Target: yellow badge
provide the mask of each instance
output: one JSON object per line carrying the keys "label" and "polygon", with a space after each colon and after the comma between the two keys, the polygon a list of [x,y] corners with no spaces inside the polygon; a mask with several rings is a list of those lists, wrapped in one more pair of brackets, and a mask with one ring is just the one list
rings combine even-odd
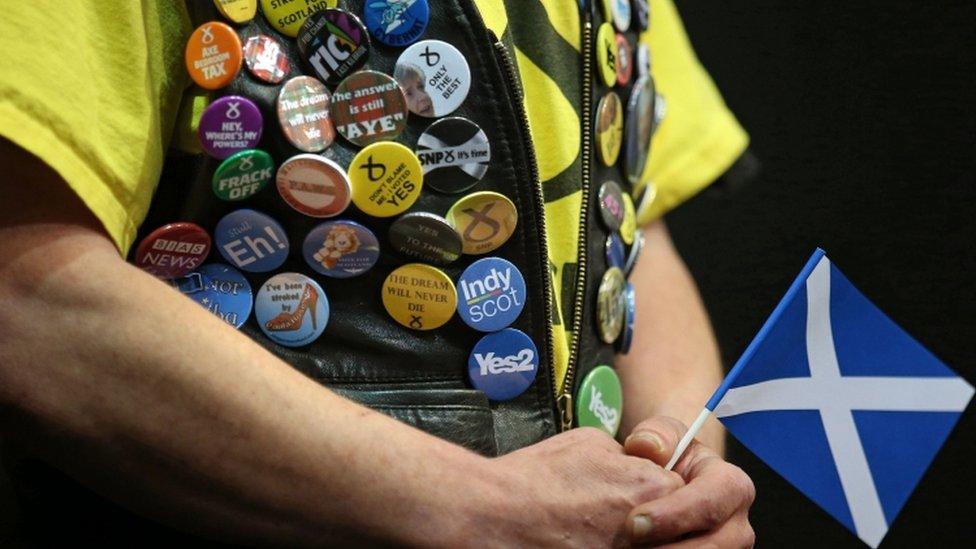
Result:
{"label": "yellow badge", "polygon": [[214,0],[215,5],[223,16],[232,22],[240,24],[247,22],[254,18],[257,8],[257,0]]}
{"label": "yellow badge", "polygon": [[596,50],[598,70],[603,81],[606,86],[612,87],[616,81],[617,69],[617,48],[616,35],[612,25],[605,21],[598,29],[596,40]]}
{"label": "yellow badge", "polygon": [[446,218],[462,237],[464,254],[475,255],[488,253],[500,247],[513,235],[517,224],[518,212],[510,199],[496,192],[484,191],[470,194],[457,201],[447,213]]}
{"label": "yellow badge", "polygon": [[619,156],[621,148],[623,135],[623,122],[622,103],[616,92],[610,91],[605,94],[599,102],[597,109],[596,136],[598,155],[605,166],[611,166],[615,164]]}
{"label": "yellow badge", "polygon": [[317,11],[328,8],[335,8],[338,0],[261,0],[261,7],[265,17],[274,29],[289,37],[296,37],[303,23],[308,16]]}
{"label": "yellow badge", "polygon": [[629,193],[623,193],[622,198],[624,213],[623,221],[619,230],[621,238],[625,244],[629,245],[633,244],[634,238],[634,234],[637,228],[635,207],[632,199]]}
{"label": "yellow badge", "polygon": [[410,149],[401,144],[388,141],[382,141],[370,145],[361,150],[352,160],[348,172],[352,185],[354,203],[362,212],[375,217],[392,217],[405,211],[420,197],[423,181],[423,170],[418,158]]}
{"label": "yellow badge", "polygon": [[455,312],[457,305],[457,293],[453,281],[442,271],[432,266],[418,263],[410,263],[402,266],[390,273],[383,284],[382,299],[385,309],[392,318],[405,327],[417,330],[429,330],[438,328],[448,322]]}

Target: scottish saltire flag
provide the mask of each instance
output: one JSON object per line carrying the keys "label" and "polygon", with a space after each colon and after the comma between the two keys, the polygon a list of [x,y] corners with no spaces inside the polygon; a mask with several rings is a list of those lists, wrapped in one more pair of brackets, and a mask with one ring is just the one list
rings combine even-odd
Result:
{"label": "scottish saltire flag", "polygon": [[818,249],[707,406],[734,436],[761,459],[870,546],[877,547],[973,396],[974,388],[936,358],[868,301]]}

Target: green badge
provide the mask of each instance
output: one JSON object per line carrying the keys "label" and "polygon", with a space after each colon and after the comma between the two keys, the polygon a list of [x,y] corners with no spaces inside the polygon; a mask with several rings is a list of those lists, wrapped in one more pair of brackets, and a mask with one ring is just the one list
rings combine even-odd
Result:
{"label": "green badge", "polygon": [[212,188],[217,197],[223,200],[232,201],[240,201],[255,195],[274,177],[274,171],[273,160],[267,152],[255,149],[241,151],[225,159],[216,170],[212,180]]}
{"label": "green badge", "polygon": [[582,381],[575,399],[577,423],[581,427],[595,427],[603,430],[611,435],[615,436],[620,425],[622,413],[622,394],[620,381],[616,373],[610,366],[600,365],[593,369]]}

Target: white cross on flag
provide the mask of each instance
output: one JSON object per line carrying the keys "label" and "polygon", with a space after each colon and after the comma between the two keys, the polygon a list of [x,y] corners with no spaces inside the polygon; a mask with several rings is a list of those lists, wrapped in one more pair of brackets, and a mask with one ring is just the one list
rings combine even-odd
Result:
{"label": "white cross on flag", "polygon": [[867,300],[818,249],[707,406],[735,437],[771,467],[871,547],[877,547],[973,396],[974,388],[935,357]]}

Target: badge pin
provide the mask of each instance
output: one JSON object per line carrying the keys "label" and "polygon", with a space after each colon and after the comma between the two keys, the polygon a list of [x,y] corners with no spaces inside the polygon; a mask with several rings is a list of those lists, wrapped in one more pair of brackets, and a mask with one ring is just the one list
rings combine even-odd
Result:
{"label": "badge pin", "polygon": [[610,366],[600,365],[591,370],[582,380],[575,399],[577,424],[581,427],[596,427],[606,432],[611,436],[615,436],[621,423],[623,398],[620,380],[616,373]]}
{"label": "badge pin", "polygon": [[628,193],[624,192],[621,196],[623,205],[624,213],[619,232],[620,239],[628,246],[633,244],[634,240],[634,235],[637,230],[637,221],[635,209],[633,201],[631,197]]}
{"label": "badge pin", "polygon": [[510,199],[496,192],[484,191],[467,195],[458,200],[448,211],[446,218],[462,237],[464,254],[479,255],[491,252],[499,248],[514,234],[518,219],[518,212]]}
{"label": "badge pin", "polygon": [[513,399],[525,392],[532,384],[536,377],[540,362],[538,349],[530,338],[522,331],[510,327],[501,331],[489,334],[480,339],[471,352],[468,363],[469,378],[474,388],[484,392],[491,401],[505,401]]}
{"label": "badge pin", "polygon": [[317,339],[324,331],[329,320],[330,306],[325,292],[316,281],[302,274],[289,272],[275,275],[262,284],[255,300],[255,317],[260,328],[269,339],[281,345],[289,347],[298,347],[308,345]]}
{"label": "badge pin", "polygon": [[345,171],[335,162],[316,154],[300,154],[288,159],[279,167],[276,178],[278,191],[284,201],[295,210],[311,217],[322,218],[333,217],[345,211],[351,200],[351,191],[349,179]]}
{"label": "badge pin", "polygon": [[313,229],[306,237],[303,247],[304,258],[311,268],[323,275],[335,278],[350,278],[364,273],[374,266],[380,255],[379,243],[375,235],[367,228],[355,222],[342,220],[323,223]]}
{"label": "badge pin", "polygon": [[615,267],[619,269],[624,269],[626,258],[626,253],[624,243],[620,235],[616,233],[612,233],[607,237],[605,250],[608,267]]}
{"label": "badge pin", "polygon": [[331,98],[325,86],[313,77],[299,76],[289,80],[282,86],[277,99],[277,113],[280,125],[284,135],[293,146],[305,152],[320,152],[331,145],[335,137],[335,131],[330,114]]}
{"label": "badge pin", "polygon": [[349,168],[352,185],[352,198],[357,207],[366,214],[376,217],[390,217],[402,213],[411,207],[420,195],[423,184],[423,172],[419,161],[414,153],[407,147],[398,143],[384,141],[367,146],[354,157]]}
{"label": "badge pin", "polygon": [[237,268],[249,272],[266,272],[279,268],[288,256],[289,243],[283,228],[273,219],[265,214],[249,209],[240,209],[226,215],[217,223],[214,233],[214,239],[219,252],[228,263]]}
{"label": "badge pin", "polygon": [[616,231],[620,228],[623,222],[624,215],[623,192],[618,183],[612,180],[608,180],[603,183],[599,190],[599,205],[601,218],[604,224],[611,232]]}
{"label": "badge pin", "polygon": [[648,162],[655,125],[654,114],[656,97],[654,79],[649,76],[641,76],[635,83],[628,101],[626,127],[627,131],[626,148],[626,170],[628,179],[632,184],[636,185],[640,182]]}
{"label": "badge pin", "polygon": [[229,26],[222,22],[212,21],[199,26],[191,35],[185,49],[185,65],[193,81],[202,88],[214,90],[227,86],[239,73],[243,60],[242,44],[236,32]]}
{"label": "badge pin", "polygon": [[414,330],[424,331],[435,329],[447,323],[454,314],[457,304],[457,292],[451,279],[441,270],[426,264],[412,263],[400,267],[389,274],[382,287],[382,302],[389,315],[401,325]]}
{"label": "badge pin", "polygon": [[462,240],[460,235],[444,218],[428,212],[411,212],[401,216],[391,224],[389,231],[390,245],[400,253],[407,257],[417,260],[438,265],[444,265],[454,262],[462,255]]}
{"label": "badge pin", "polygon": [[620,268],[610,267],[605,273],[601,281],[598,291],[597,316],[599,331],[601,338],[605,343],[612,344],[619,338],[623,327],[625,308],[623,292],[626,281],[623,273]]}
{"label": "badge pin", "polygon": [[630,28],[632,14],[630,0],[604,0],[604,12],[608,19],[612,20],[614,25],[619,31],[624,32]]}
{"label": "badge pin", "polygon": [[263,120],[260,110],[251,100],[240,96],[225,96],[214,101],[206,108],[200,118],[198,131],[202,147],[210,156],[220,159],[226,158],[242,150],[254,148],[260,140],[263,129]]}
{"label": "badge pin", "polygon": [[596,39],[596,51],[598,72],[605,86],[612,87],[616,81],[617,67],[617,51],[616,34],[611,24],[605,21],[598,29]]}
{"label": "badge pin", "polygon": [[605,166],[611,166],[616,163],[621,149],[623,137],[623,107],[620,99],[616,92],[610,91],[603,96],[597,105],[596,138],[598,156]]}
{"label": "badge pin", "polygon": [[265,35],[256,35],[247,39],[244,46],[244,55],[245,63],[250,73],[256,78],[264,82],[272,84],[280,83],[290,71],[290,64],[287,57],[280,44],[272,37]]}
{"label": "badge pin", "polygon": [[260,0],[262,12],[270,25],[283,35],[293,38],[298,36],[303,24],[309,16],[318,11],[336,7],[338,0],[315,0],[293,1],[271,0]]}
{"label": "badge pin", "polygon": [[155,230],[145,237],[137,247],[134,262],[136,266],[157,277],[167,279],[182,277],[194,270],[206,259],[211,247],[211,238],[203,228],[191,222],[178,222],[165,225]]}
{"label": "badge pin", "polygon": [[643,233],[640,229],[637,229],[634,234],[634,243],[631,247],[624,269],[624,273],[626,277],[630,276],[645,245],[645,237]]}
{"label": "badge pin", "polygon": [[445,42],[437,40],[423,40],[412,45],[403,52],[398,59],[394,71],[394,76],[405,94],[409,111],[422,117],[442,117],[454,112],[463,102],[469,93],[471,82],[470,70],[466,59],[457,48]]}
{"label": "badge pin", "polygon": [[427,0],[366,0],[364,7],[364,21],[372,36],[385,45],[397,47],[407,46],[419,39],[426,29],[429,18],[429,8]]}
{"label": "badge pin", "polygon": [[219,11],[224,17],[233,22],[238,24],[242,24],[251,20],[255,17],[257,8],[257,0],[214,0],[214,3]]}
{"label": "badge pin", "polygon": [[459,316],[470,327],[483,332],[494,332],[510,326],[518,317],[524,308],[527,297],[525,281],[519,269],[509,261],[496,257],[487,257],[474,262],[462,273],[457,283]]}
{"label": "badge pin", "polygon": [[247,149],[234,154],[225,159],[218,167],[212,179],[212,188],[215,195],[222,200],[231,201],[244,200],[260,192],[274,176],[274,167],[271,155],[264,151],[255,149]]}
{"label": "badge pin", "polygon": [[425,183],[438,191],[450,194],[463,192],[478,183],[484,176],[488,169],[491,156],[490,145],[486,134],[477,124],[465,118],[459,117],[449,117],[434,122],[420,136],[417,143],[417,155],[423,167]]}
{"label": "badge pin", "polygon": [[630,81],[633,71],[634,56],[633,55],[633,47],[628,39],[622,34],[616,34],[617,50],[616,81],[619,86],[626,86]]}
{"label": "badge pin", "polygon": [[632,284],[628,282],[625,287],[624,295],[625,305],[625,317],[623,334],[619,341],[618,353],[623,354],[628,354],[632,344],[634,332],[636,307],[635,292]]}
{"label": "badge pin", "polygon": [[366,146],[378,141],[396,139],[407,126],[407,106],[403,91],[393,78],[380,72],[364,70],[356,73],[342,81],[335,90],[332,99],[332,118],[338,132],[346,139],[355,145]]}
{"label": "badge pin", "polygon": [[196,274],[200,279],[201,287],[199,291],[187,293],[188,297],[205,308],[211,313],[235,328],[240,328],[250,315],[253,303],[253,296],[251,286],[242,273],[232,267],[217,263],[210,263],[203,266],[190,275]]}
{"label": "badge pin", "polygon": [[358,18],[350,12],[339,9],[327,9],[310,14],[301,26],[296,42],[301,57],[309,72],[330,86],[335,86],[364,66],[369,56],[370,42],[366,29]]}

